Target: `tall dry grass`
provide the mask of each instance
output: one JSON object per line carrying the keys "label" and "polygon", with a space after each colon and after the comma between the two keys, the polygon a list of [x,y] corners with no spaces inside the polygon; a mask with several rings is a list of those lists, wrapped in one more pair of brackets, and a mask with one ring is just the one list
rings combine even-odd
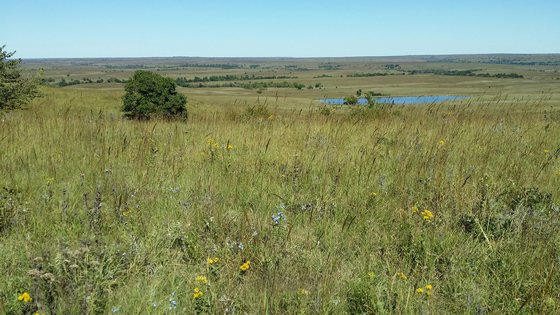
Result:
{"label": "tall dry grass", "polygon": [[[179,313],[317,314],[332,313],[556,313],[560,311],[559,247],[560,114],[537,104],[505,104],[499,101],[465,102],[458,105],[407,106],[381,110],[312,107],[299,110],[260,104],[222,106],[198,105],[191,109],[189,122],[148,121],[142,122],[122,120],[119,112],[120,92],[54,89],[26,110],[4,113],[0,119],[0,310],[9,313]],[[25,291],[34,299],[27,303],[17,299]],[[239,268],[249,260],[251,265],[245,272]],[[216,257],[219,263],[210,264],[206,259]],[[195,287],[204,294],[193,298]]]}

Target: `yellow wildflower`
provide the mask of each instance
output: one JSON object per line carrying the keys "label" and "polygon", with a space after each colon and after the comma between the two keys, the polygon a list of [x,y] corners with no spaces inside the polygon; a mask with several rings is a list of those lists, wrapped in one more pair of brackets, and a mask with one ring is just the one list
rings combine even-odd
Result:
{"label": "yellow wildflower", "polygon": [[247,261],[240,266],[240,270],[244,272],[248,270],[250,267],[250,261]]}
{"label": "yellow wildflower", "polygon": [[23,292],[18,298],[19,301],[23,301],[23,302],[27,303],[32,301],[32,299],[29,293],[27,292]]}
{"label": "yellow wildflower", "polygon": [[412,212],[414,213],[418,213],[419,212],[419,208],[417,206],[413,206],[411,209]]}
{"label": "yellow wildflower", "polygon": [[371,196],[375,198],[376,196],[377,198],[377,193],[376,192],[372,192]]}
{"label": "yellow wildflower", "polygon": [[407,280],[407,276],[403,273],[402,272],[398,272],[397,275],[401,280]]}
{"label": "yellow wildflower", "polygon": [[442,139],[437,143],[441,146],[445,145],[445,141]]}
{"label": "yellow wildflower", "polygon": [[297,295],[303,296],[307,296],[309,295],[309,291],[305,289],[301,288],[299,288],[297,293],[299,294]]}
{"label": "yellow wildflower", "polygon": [[207,258],[207,262],[209,265],[213,265],[218,263],[219,260],[218,257],[210,258],[211,257]]}
{"label": "yellow wildflower", "polygon": [[207,277],[205,276],[197,276],[195,279],[196,284],[197,283],[206,284],[208,283]]}
{"label": "yellow wildflower", "polygon": [[431,296],[432,295],[432,291],[427,291],[426,294],[427,296]]}
{"label": "yellow wildflower", "polygon": [[202,297],[204,295],[202,291],[197,287],[195,287],[194,290],[193,294],[193,298],[196,299]]}
{"label": "yellow wildflower", "polygon": [[427,284],[425,287],[426,290],[432,290],[432,288],[433,288],[431,284]]}
{"label": "yellow wildflower", "polygon": [[423,219],[427,222],[431,222],[434,216],[432,212],[430,210],[426,209],[420,213],[423,217]]}
{"label": "yellow wildflower", "polygon": [[219,148],[219,144],[214,140],[212,138],[208,138],[210,139],[207,139],[207,143],[208,147],[210,147],[212,149],[217,149]]}
{"label": "yellow wildflower", "polygon": [[424,291],[424,289],[422,288],[418,288],[414,291],[417,293],[422,294]]}
{"label": "yellow wildflower", "polygon": [[229,151],[230,150],[234,149],[234,146],[230,144],[227,144],[226,149],[227,150]]}

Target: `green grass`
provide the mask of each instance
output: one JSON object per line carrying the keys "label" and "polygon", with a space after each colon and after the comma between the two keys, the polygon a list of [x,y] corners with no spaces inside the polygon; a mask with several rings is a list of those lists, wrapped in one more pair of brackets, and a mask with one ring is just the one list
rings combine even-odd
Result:
{"label": "green grass", "polygon": [[[120,314],[218,313],[279,314],[402,313],[560,313],[560,209],[560,116],[555,95],[541,97],[527,84],[517,92],[531,97],[485,95],[457,105],[402,106],[381,110],[324,107],[310,101],[311,91],[290,91],[283,97],[231,94],[189,94],[189,122],[152,121],[142,122],[122,120],[119,110],[122,89],[45,89],[46,96],[23,110],[3,113],[0,123],[0,313],[29,313],[38,310],[51,314],[112,313],[115,306]],[[473,79],[424,77],[435,82],[384,81],[388,90],[413,94],[418,83],[424,90],[444,91],[438,83]],[[344,78],[346,92],[383,78]],[[17,300],[24,290],[34,299],[29,304]],[[431,296],[414,291],[432,284]],[[429,222],[413,208],[434,214]],[[199,287],[205,295],[193,300],[193,288]],[[271,217],[279,212],[286,216],[275,225]],[[206,275],[208,284],[195,283],[196,276]],[[250,268],[243,273],[239,266],[250,260]],[[217,265],[207,265],[208,258],[219,257]],[[475,90],[479,80],[464,88]]]}

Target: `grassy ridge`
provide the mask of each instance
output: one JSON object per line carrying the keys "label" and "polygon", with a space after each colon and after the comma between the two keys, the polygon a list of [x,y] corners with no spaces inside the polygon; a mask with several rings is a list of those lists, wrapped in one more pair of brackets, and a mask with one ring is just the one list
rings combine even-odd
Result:
{"label": "grassy ridge", "polygon": [[[137,122],[119,119],[120,91],[46,90],[47,96],[24,111],[5,113],[0,119],[0,275],[0,312],[95,313],[191,313],[195,310],[212,313],[319,313],[556,313],[560,311],[559,246],[560,120],[557,112],[544,112],[544,107],[536,102],[504,105],[500,102],[464,103],[460,106],[407,106],[382,111],[358,109],[315,107],[301,111],[260,105],[194,106],[188,123],[159,121]],[[17,300],[24,290],[34,299],[29,303]],[[194,298],[195,287],[204,293]],[[526,111],[526,106],[543,110]]]}

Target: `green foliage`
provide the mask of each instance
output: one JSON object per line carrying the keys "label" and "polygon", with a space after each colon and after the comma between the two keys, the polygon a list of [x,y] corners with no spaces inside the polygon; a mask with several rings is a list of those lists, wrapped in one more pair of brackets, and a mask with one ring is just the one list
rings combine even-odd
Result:
{"label": "green foliage", "polygon": [[158,74],[148,71],[140,70],[135,72],[131,80],[125,86],[126,93],[123,97],[123,105],[122,109],[126,117],[140,119],[148,119],[154,115],[168,117],[180,117],[187,118],[186,101],[186,97],[176,92],[176,86],[174,81],[169,78],[165,78]]}
{"label": "green foliage", "polygon": [[19,108],[33,99],[39,96],[40,94],[37,88],[37,82],[31,79],[27,79],[22,77],[19,66],[21,62],[21,59],[10,59],[16,52],[6,52],[4,49],[5,46],[0,46],[0,110],[7,109],[7,110]]}
{"label": "green foliage", "polygon": [[467,76],[493,78],[524,78],[524,76],[516,73],[499,73],[495,74],[483,73],[476,73],[477,69],[472,70],[466,69],[468,70],[454,70],[432,69],[424,69],[420,70],[410,70],[406,72],[411,75],[420,74],[430,74],[450,76]]}
{"label": "green foliage", "polygon": [[344,97],[344,104],[347,105],[356,105],[358,103],[358,99],[357,97],[352,95],[353,96]]}
{"label": "green foliage", "polygon": [[210,82],[223,81],[237,81],[260,80],[283,79],[296,79],[299,77],[293,76],[278,76],[274,75],[270,76],[265,76],[247,75],[249,74],[241,75],[233,75],[229,74],[227,75],[222,75],[208,76],[200,77],[196,76],[192,79],[188,79],[184,77],[179,77],[175,79],[177,85],[185,87],[189,87],[191,83]]}

